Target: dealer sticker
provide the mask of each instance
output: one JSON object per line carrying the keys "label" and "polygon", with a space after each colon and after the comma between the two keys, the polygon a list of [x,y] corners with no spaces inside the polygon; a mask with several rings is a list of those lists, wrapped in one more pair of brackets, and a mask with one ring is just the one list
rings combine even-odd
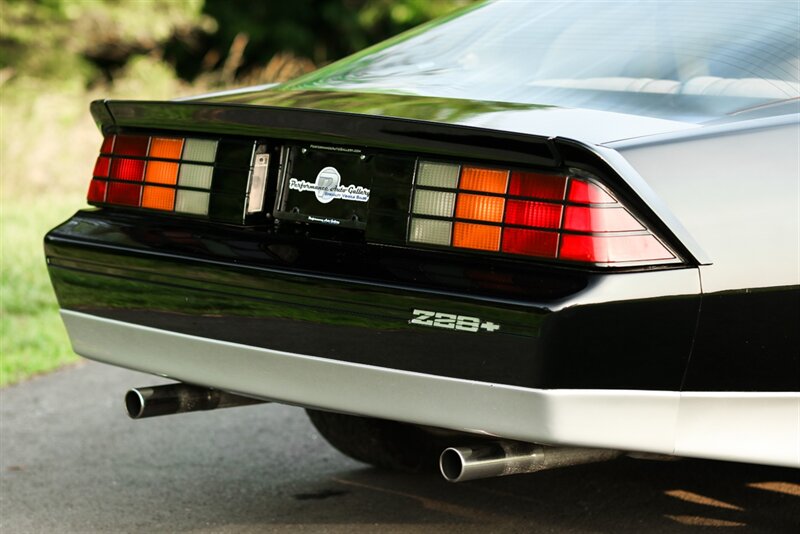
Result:
{"label": "dealer sticker", "polygon": [[313,183],[307,181],[294,178],[290,178],[289,183],[289,189],[304,192],[309,191],[314,193],[317,200],[322,204],[326,204],[336,199],[359,202],[369,202],[370,190],[362,186],[350,185],[341,185],[341,176],[339,172],[335,167],[328,166],[320,170]]}

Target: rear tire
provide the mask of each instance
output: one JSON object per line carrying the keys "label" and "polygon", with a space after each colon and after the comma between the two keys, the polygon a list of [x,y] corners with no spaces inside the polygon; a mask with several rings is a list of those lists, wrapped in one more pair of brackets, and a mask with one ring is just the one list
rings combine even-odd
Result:
{"label": "rear tire", "polygon": [[399,471],[433,473],[438,471],[438,461],[440,453],[448,446],[443,439],[419,427],[393,421],[348,415],[307,409],[308,415],[312,423],[322,436],[336,449],[351,458],[381,468]]}

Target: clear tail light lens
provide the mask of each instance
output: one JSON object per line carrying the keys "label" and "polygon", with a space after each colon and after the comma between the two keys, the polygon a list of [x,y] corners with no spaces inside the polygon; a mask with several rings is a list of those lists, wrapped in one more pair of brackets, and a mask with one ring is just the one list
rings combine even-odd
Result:
{"label": "clear tail light lens", "polygon": [[422,160],[418,162],[411,205],[408,243],[446,247],[603,265],[613,265],[648,262],[657,263],[675,260],[676,256],[609,191],[594,178],[564,174],[520,171]]}

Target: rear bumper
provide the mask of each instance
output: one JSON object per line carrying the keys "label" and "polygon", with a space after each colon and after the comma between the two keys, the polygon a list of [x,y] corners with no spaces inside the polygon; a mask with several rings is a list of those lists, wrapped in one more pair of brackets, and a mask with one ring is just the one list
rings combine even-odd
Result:
{"label": "rear bumper", "polygon": [[525,388],[429,375],[260,348],[161,330],[62,309],[62,315],[75,351],[88,358],[179,380],[286,403],[528,441],[702,457],[800,467],[800,393],[709,393],[615,390],[549,390]]}
{"label": "rear bumper", "polygon": [[[137,325],[260,348],[444,377],[540,389],[609,389],[678,390],[686,368],[697,319],[700,289],[697,270],[689,268],[614,274],[597,274],[486,262],[477,259],[367,246],[278,236],[263,231],[207,225],[176,220],[135,217],[101,212],[82,212],[48,234],[45,244],[50,274],[61,308]],[[497,328],[468,331],[414,324],[415,309],[478,319]]]}
{"label": "rear bumper", "polygon": [[[345,250],[347,243],[288,239],[251,229],[223,227],[130,216],[100,212],[81,212],[46,236],[45,245],[49,270],[75,352],[89,358],[178,380],[287,403],[527,441],[800,466],[800,395],[796,393],[679,392],[695,329],[700,290],[696,268],[613,274],[555,273],[540,269],[407,254],[361,246]],[[414,308],[476,317],[501,325],[497,331],[462,332],[410,324]]]}

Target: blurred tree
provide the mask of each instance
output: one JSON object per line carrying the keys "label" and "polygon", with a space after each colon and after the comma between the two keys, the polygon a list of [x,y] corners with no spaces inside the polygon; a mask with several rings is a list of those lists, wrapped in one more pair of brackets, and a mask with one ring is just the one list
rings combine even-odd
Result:
{"label": "blurred tree", "polygon": [[[212,69],[234,69],[239,75],[263,68],[278,54],[281,65],[288,65],[292,56],[302,63],[298,68],[301,72],[288,71],[297,74],[310,69],[309,65],[321,65],[342,57],[474,1],[470,0],[294,0],[290,2],[255,2],[244,0],[206,0],[203,12],[218,21],[218,31],[207,35],[203,44],[202,61],[196,62],[198,49],[187,51],[174,46],[169,52],[176,61],[179,74],[190,79],[202,71]],[[227,81],[233,76],[222,76]]]}
{"label": "blurred tree", "polygon": [[261,81],[267,79],[284,80],[346,55],[464,5],[474,0],[294,0],[290,2],[256,2],[245,0],[0,0],[0,84],[11,78],[24,77],[46,80],[54,84],[75,84],[86,87],[98,82],[110,81],[130,71],[131,61],[141,65],[143,55],[155,62],[166,60],[183,80],[192,80],[201,75],[211,85],[223,85],[242,80]]}
{"label": "blurred tree", "polygon": [[299,56],[306,57],[319,64],[336,59],[445,13],[470,2],[463,0],[296,0],[290,2],[264,2],[256,3],[244,0],[207,0],[203,11],[218,20],[220,29],[213,37],[211,45],[224,51],[238,32],[250,35],[250,50],[247,56],[249,61],[260,61],[278,51],[290,51]]}
{"label": "blurred tree", "polygon": [[154,53],[158,55],[168,41],[181,38],[186,39],[196,32],[210,33],[216,29],[214,19],[202,14],[203,0],[156,0],[123,2],[111,0],[0,0],[0,68],[7,73],[6,78],[17,75],[64,83],[74,82],[86,85],[105,78],[109,79],[134,56]]}

